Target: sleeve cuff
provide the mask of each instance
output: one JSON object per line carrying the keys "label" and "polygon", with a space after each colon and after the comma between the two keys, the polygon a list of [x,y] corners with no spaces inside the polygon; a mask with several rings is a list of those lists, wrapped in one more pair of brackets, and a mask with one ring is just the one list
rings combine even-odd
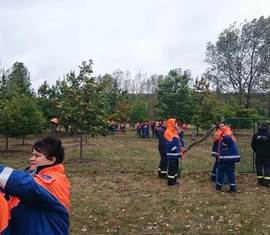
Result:
{"label": "sleeve cuff", "polygon": [[13,169],[8,167],[5,167],[0,174],[0,187],[4,189],[9,178],[13,171]]}

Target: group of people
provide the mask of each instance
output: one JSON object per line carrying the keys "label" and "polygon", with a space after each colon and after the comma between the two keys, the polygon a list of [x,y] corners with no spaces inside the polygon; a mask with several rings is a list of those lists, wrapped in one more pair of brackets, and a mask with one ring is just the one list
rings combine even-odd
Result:
{"label": "group of people", "polygon": [[107,123],[107,127],[108,133],[113,134],[117,131],[119,130],[121,132],[125,132],[126,130],[126,123],[122,122],[120,123],[116,122],[113,120],[108,120]]}
{"label": "group of people", "polygon": [[[235,163],[240,162],[240,155],[235,136],[228,125],[224,122],[218,123],[214,137],[212,149],[212,157],[214,157],[214,163],[211,175],[211,181],[215,183],[215,187],[217,191],[221,191],[224,184],[229,183],[229,192],[237,192],[235,176]],[[178,184],[177,178],[180,178],[181,172],[181,164],[184,152],[184,130],[178,127],[176,119],[170,118],[167,122],[163,122],[162,125],[157,128],[158,138],[158,147],[160,155],[160,160],[158,170],[158,177],[167,179],[167,185],[172,186]],[[269,125],[266,123],[262,123],[258,129],[258,132],[253,135],[252,139],[251,146],[256,156],[256,161],[257,183],[268,188],[270,184],[270,140]]]}
{"label": "group of people", "polygon": [[[211,180],[216,183],[216,190],[219,191],[221,190],[225,179],[230,184],[229,192],[236,192],[235,171],[235,163],[240,161],[240,156],[235,137],[229,127],[225,122],[221,122],[218,127],[216,132],[214,136],[214,143],[212,149],[212,156],[216,159],[212,171]],[[263,122],[259,127],[257,132],[253,135],[251,143],[252,150],[254,151],[256,159],[255,161],[257,178],[257,184],[262,186],[269,187],[270,183],[270,141],[269,124]]]}
{"label": "group of people", "polygon": [[150,138],[150,128],[151,126],[149,122],[137,122],[135,125],[137,137],[140,138]]}
{"label": "group of people", "polygon": [[0,235],[18,235],[22,234],[33,235],[40,234],[49,235],[65,235],[69,233],[69,219],[70,197],[70,183],[65,173],[65,169],[63,164],[64,156],[64,149],[60,139],[52,137],[47,137],[33,144],[30,160],[30,166],[24,170],[16,170],[6,166],[0,165]]}
{"label": "group of people", "polygon": [[[140,121],[135,124],[136,132],[138,138],[150,138],[150,136],[153,138],[157,138],[158,140],[160,128],[163,126],[164,121],[162,119],[161,121],[157,121],[141,122]],[[188,128],[188,125],[184,123],[181,123],[183,124],[177,122],[178,129],[185,130]]]}
{"label": "group of people", "polygon": [[240,154],[237,145],[236,140],[229,126],[227,126],[225,122],[220,122],[217,127],[217,131],[215,132],[212,150],[212,155],[215,160],[211,176],[211,181],[216,182],[216,191],[221,191],[224,181],[225,177],[227,177],[230,187],[229,192],[236,192],[235,169],[235,163],[240,161]]}

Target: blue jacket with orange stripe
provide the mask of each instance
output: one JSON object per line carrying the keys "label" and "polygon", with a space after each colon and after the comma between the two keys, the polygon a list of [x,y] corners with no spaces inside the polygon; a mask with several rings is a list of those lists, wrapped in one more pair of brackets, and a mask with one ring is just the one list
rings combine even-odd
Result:
{"label": "blue jacket with orange stripe", "polygon": [[26,172],[12,169],[8,167],[0,166],[0,186],[11,198],[9,202],[11,217],[7,231],[12,235],[21,235],[25,234],[30,235],[53,235],[55,234],[64,235],[68,234],[69,226],[69,216],[68,212],[70,203],[69,182],[64,173],[64,167],[61,163],[56,165],[43,167],[39,168],[36,173],[32,175]]}

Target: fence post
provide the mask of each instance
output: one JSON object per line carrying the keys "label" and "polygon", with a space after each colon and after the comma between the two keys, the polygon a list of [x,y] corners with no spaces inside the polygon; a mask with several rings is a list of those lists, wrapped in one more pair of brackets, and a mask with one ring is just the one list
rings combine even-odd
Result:
{"label": "fence post", "polygon": [[[255,154],[253,150],[252,149],[253,157],[253,173],[255,173]],[[256,124],[255,120],[253,120],[253,136],[255,134],[256,130],[255,126]]]}

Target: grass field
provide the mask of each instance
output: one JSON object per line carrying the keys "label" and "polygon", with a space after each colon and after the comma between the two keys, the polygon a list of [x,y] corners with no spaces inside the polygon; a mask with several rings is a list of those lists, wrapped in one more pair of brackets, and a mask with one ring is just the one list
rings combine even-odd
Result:
{"label": "grass field", "polygon": [[[89,138],[84,148],[84,159],[79,161],[79,153],[78,144],[75,140],[64,139],[66,154],[66,169],[72,185],[72,206],[70,214],[70,233],[75,235],[84,234],[270,234],[270,210],[269,195],[270,189],[256,186],[256,178],[254,174],[237,173],[238,193],[232,194],[226,192],[216,193],[209,179],[212,162],[210,155],[211,143],[205,142],[201,145],[195,147],[188,152],[183,163],[183,170],[180,185],[169,188],[165,181],[157,178],[156,171],[159,160],[157,148],[157,141],[153,139],[137,139],[133,131],[105,137]],[[0,152],[0,163],[17,168],[22,168],[28,164],[28,159],[31,149],[30,140],[21,152]],[[249,144],[250,138],[243,137]],[[23,148],[17,144],[15,148]],[[249,152],[248,148],[240,147]],[[241,169],[246,167],[245,162]]]}

